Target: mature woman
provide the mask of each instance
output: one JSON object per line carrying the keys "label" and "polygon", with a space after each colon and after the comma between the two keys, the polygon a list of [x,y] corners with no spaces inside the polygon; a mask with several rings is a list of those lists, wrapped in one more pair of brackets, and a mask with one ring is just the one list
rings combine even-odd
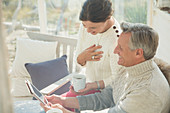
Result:
{"label": "mature woman", "polygon": [[[100,89],[102,89],[106,86],[109,85],[116,75],[116,73],[120,67],[117,63],[117,57],[113,52],[113,51],[117,44],[117,40],[121,31],[120,32],[120,28],[119,24],[116,19],[112,16],[113,12],[112,8],[112,4],[110,0],[86,0],[84,4],[83,5],[79,18],[82,22],[80,26],[78,43],[77,47],[76,56],[77,62],[81,67],[85,67],[86,69],[86,73],[85,71],[87,81],[86,88],[82,90],[79,90],[79,92],[75,92],[73,87],[72,86],[70,91],[60,96],[67,97],[74,97],[78,95],[84,95],[91,94],[96,92],[100,92]],[[53,108],[51,107],[52,108],[47,108],[49,109]]]}
{"label": "mature woman", "polygon": [[68,92],[69,93],[64,94],[64,96],[75,96],[78,94],[87,94],[94,93],[93,89],[98,89],[103,88],[109,84],[114,76],[114,75],[119,68],[116,61],[116,57],[113,53],[113,51],[116,45],[117,38],[118,38],[120,33],[120,29],[119,24],[113,16],[112,4],[110,0],[86,0],[82,8],[79,19],[82,21],[79,32],[79,38],[77,48],[77,63],[81,66],[86,68],[86,78],[88,83],[86,84],[86,88],[82,90],[79,90],[84,93],[73,93],[72,94],[73,90]]}

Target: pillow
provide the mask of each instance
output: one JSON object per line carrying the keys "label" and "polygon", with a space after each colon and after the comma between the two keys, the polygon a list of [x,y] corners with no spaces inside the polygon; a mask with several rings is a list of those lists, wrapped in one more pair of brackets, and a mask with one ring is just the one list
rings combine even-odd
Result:
{"label": "pillow", "polygon": [[[67,65],[66,61],[67,57],[68,56],[64,55],[63,56],[54,60],[47,61],[39,63],[26,63],[25,66],[27,70],[31,77],[32,82],[35,86],[36,87],[40,90],[57,81],[61,79],[69,74]],[[64,93],[69,90],[70,83],[67,83],[54,93],[59,95]]]}
{"label": "pillow", "polygon": [[10,73],[10,77],[12,84],[12,92],[13,96],[30,96],[29,92],[28,92],[26,87],[25,84],[25,79],[29,79],[30,77],[24,65],[26,64],[24,63],[30,62],[34,63],[41,62],[54,59],[56,58],[56,52],[57,42],[50,42],[40,41],[23,38],[17,38],[16,45],[16,53],[12,68],[12,70]]}
{"label": "pillow", "polygon": [[56,52],[57,42],[48,42],[35,40],[23,38],[17,38],[16,47],[16,54],[13,65],[11,73],[12,76],[26,76],[28,77],[29,75],[26,70],[24,64],[28,62],[36,63],[39,62],[55,59],[56,55]]}

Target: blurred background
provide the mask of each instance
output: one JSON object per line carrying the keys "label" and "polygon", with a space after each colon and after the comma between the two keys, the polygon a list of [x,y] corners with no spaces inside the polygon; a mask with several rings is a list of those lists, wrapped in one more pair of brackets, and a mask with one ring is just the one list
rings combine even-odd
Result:
{"label": "blurred background", "polygon": [[[27,31],[36,32],[47,34],[60,36],[69,37],[79,38],[77,34],[79,30],[79,26],[81,22],[79,19],[79,14],[82,6],[85,0],[0,0],[1,3],[0,6],[2,9],[2,16],[0,12],[0,17],[3,27],[4,25],[3,31],[0,25],[0,37],[5,37],[4,38],[6,44],[3,43],[3,38],[1,38],[0,45],[0,66],[5,66],[3,68],[0,68],[0,76],[1,80],[0,84],[0,88],[3,88],[0,93],[0,113],[5,105],[8,111],[8,105],[12,105],[10,101],[9,95],[7,95],[9,91],[7,88],[8,82],[7,76],[8,69],[4,68],[7,63],[8,66],[10,70],[15,57],[16,47],[16,38],[21,38],[27,37]],[[160,38],[159,41],[158,51],[157,52],[156,57],[160,58],[169,63],[170,63],[170,33],[169,35],[170,27],[170,0],[111,0],[114,11],[113,15],[119,23],[123,21],[131,22],[136,23],[143,23],[148,25],[154,28],[158,33]],[[9,57],[7,62],[3,59],[7,58],[4,53],[6,53],[5,48],[5,44],[7,45],[8,55]],[[9,112],[2,112],[5,113],[12,113],[11,111]],[[4,102],[8,103],[10,104],[4,104]]]}
{"label": "blurred background", "polygon": [[[16,37],[23,37],[26,31],[44,32],[50,34],[54,35],[71,36],[77,37],[80,22],[79,19],[79,14],[81,7],[85,0],[11,0],[2,0],[3,16],[3,23],[5,26],[5,32],[6,34],[10,58],[10,65],[13,60],[15,53],[15,47]],[[168,31],[170,28],[170,0],[111,0],[113,4],[112,4],[114,11],[114,17],[120,22],[125,21],[137,23],[142,23],[147,24],[153,27],[157,30],[160,36],[160,43],[158,51],[157,56],[165,60],[170,63],[170,55],[168,52],[170,49],[168,42],[168,39],[170,42],[170,37]]]}
{"label": "blurred background", "polygon": [[[46,13],[47,21],[47,28],[48,33],[55,34],[69,35],[73,35],[77,33],[79,26],[80,21],[79,20],[79,14],[82,5],[85,0],[45,0],[46,11],[44,12],[42,11],[41,13]],[[23,30],[40,31],[39,22],[38,1],[36,0],[3,0],[3,9],[4,25],[5,23],[7,29],[7,33],[11,33],[14,30]],[[134,22],[147,23],[147,0],[112,0],[114,10],[114,17],[120,22],[124,20],[125,21]]]}

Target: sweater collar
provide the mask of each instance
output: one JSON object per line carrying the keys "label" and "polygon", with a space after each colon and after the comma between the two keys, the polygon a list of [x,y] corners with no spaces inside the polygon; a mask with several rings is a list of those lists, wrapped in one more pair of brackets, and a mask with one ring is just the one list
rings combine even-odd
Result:
{"label": "sweater collar", "polygon": [[148,60],[141,63],[137,64],[133,66],[127,67],[126,68],[127,71],[129,76],[133,76],[140,75],[146,72],[154,69],[154,62],[151,58],[151,60]]}
{"label": "sweater collar", "polygon": [[114,26],[113,24],[109,29],[102,33],[98,33],[97,36],[102,37],[100,36],[105,36],[110,33],[113,29],[113,25]]}
{"label": "sweater collar", "polygon": [[119,30],[118,32],[120,32],[117,34],[120,34],[121,31],[120,30],[121,30],[118,23],[114,17],[112,17],[114,20],[114,25],[112,25],[109,29],[102,33],[99,33],[96,35],[101,36],[108,36],[106,35],[111,33],[110,32],[114,31],[115,35],[116,33],[113,28],[113,26],[116,26],[116,30]]}

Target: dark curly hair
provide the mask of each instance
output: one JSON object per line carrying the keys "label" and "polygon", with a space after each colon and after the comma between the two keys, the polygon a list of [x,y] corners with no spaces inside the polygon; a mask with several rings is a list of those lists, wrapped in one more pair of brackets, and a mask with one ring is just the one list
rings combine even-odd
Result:
{"label": "dark curly hair", "polygon": [[83,5],[82,9],[80,13],[79,19],[82,21],[100,22],[105,22],[109,17],[110,16],[113,14],[112,4],[110,0],[86,0],[84,4]]}

